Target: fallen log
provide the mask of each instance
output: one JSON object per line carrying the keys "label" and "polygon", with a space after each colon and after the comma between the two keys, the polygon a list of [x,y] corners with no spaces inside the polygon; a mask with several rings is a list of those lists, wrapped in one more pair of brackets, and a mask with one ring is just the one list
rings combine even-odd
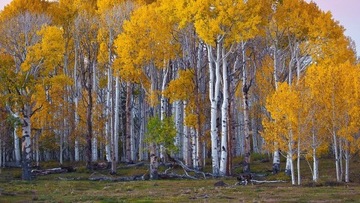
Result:
{"label": "fallen log", "polygon": [[146,180],[146,174],[142,175],[126,176],[120,177],[108,176],[103,174],[93,173],[93,175],[92,173],[88,179],[92,181],[109,181],[120,182],[133,181]]}
{"label": "fallen log", "polygon": [[44,169],[35,169],[31,170],[32,175],[38,175],[36,176],[43,175],[54,174],[65,173],[69,172],[68,169],[64,168],[62,168],[58,167],[60,168]]}
{"label": "fallen log", "polygon": [[264,181],[255,180],[251,180],[251,182],[256,183],[261,183],[259,184],[264,183],[285,183],[288,181],[276,180],[272,181],[268,181],[264,180]]}
{"label": "fallen log", "polygon": [[119,169],[123,168],[127,168],[140,167],[145,165],[145,163],[143,162],[137,162],[139,163],[129,164],[122,166],[116,167]]}

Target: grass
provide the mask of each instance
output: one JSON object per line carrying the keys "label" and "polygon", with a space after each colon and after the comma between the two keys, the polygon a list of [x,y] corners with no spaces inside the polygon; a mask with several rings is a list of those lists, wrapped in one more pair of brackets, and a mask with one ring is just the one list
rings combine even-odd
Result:
{"label": "grass", "polygon": [[[311,174],[306,163],[302,162],[302,172],[303,186],[291,186],[290,182],[282,183],[268,183],[243,186],[235,185],[237,182],[235,177],[228,177],[219,179],[193,180],[173,180],[139,181],[121,182],[99,181],[95,182],[87,180],[91,173],[85,171],[63,174],[55,174],[44,176],[39,176],[35,180],[28,182],[23,181],[18,178],[19,169],[2,169],[0,176],[0,202],[117,202],[325,202],[357,202],[360,198],[360,185],[358,172],[360,168],[360,164],[356,160],[351,163],[351,177],[355,182],[334,184],[333,178],[334,170],[331,159],[325,159],[320,162],[320,182],[316,184],[311,184]],[[260,173],[266,174],[266,180],[277,179],[284,179],[289,180],[289,178],[282,173],[275,175],[267,173],[271,168],[271,162],[262,162],[260,158],[259,160],[253,160],[252,169]],[[131,170],[127,169],[120,169],[117,174],[124,175],[131,175],[147,172],[146,166]],[[229,186],[221,187],[215,187],[213,184],[221,180]],[[234,159],[234,164],[241,160]],[[235,167],[234,171],[239,171],[238,167]],[[107,170],[101,172],[107,175]]]}

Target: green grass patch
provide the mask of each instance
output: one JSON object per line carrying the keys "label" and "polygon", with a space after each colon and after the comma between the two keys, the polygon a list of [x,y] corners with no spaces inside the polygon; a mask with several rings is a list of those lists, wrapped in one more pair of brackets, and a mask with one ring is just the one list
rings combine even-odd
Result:
{"label": "green grass patch", "polygon": [[[356,179],[360,170],[360,161],[355,161],[351,162],[352,182],[347,184],[334,182],[334,168],[332,159],[322,159],[320,163],[320,181],[314,184],[311,180],[311,172],[305,160],[301,160],[301,168],[302,186],[291,186],[290,177],[285,175],[283,171],[277,174],[270,173],[272,163],[263,161],[266,156],[256,156],[252,158],[251,171],[257,173],[265,175],[262,180],[282,180],[286,183],[269,183],[241,185],[236,185],[237,181],[235,177],[214,178],[195,180],[168,180],[146,181],[112,182],[114,181],[89,181],[88,179],[94,171],[80,170],[83,166],[77,165],[77,171],[72,173],[56,174],[42,176],[38,176],[34,181],[21,181],[17,174],[21,174],[21,169],[2,169],[0,175],[0,202],[104,202],[225,202],[320,202],[325,200],[332,202],[356,202],[360,197],[360,182]],[[116,176],[130,176],[148,173],[148,167],[146,164],[142,166],[133,168],[127,168],[120,165]],[[220,180],[224,181],[227,186],[221,187],[215,187],[214,184]],[[100,170],[95,173],[110,176],[109,170]],[[176,167],[171,171],[180,174],[184,173],[181,168]],[[241,173],[241,166],[236,166],[233,172]],[[241,162],[242,158],[235,158],[233,166]],[[211,170],[211,165],[207,165],[204,170]],[[166,170],[168,168],[161,166],[160,171]]]}

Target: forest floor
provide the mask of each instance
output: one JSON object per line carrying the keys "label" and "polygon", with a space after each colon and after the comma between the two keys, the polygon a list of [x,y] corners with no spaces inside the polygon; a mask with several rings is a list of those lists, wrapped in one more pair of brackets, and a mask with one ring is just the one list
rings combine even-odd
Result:
{"label": "forest floor", "polygon": [[[20,181],[21,173],[20,169],[3,168],[0,172],[0,202],[360,202],[360,162],[359,157],[353,157],[351,164],[350,183],[338,183],[334,181],[335,173],[334,160],[329,158],[320,160],[320,181],[314,185],[311,180],[311,172],[305,160],[302,161],[301,171],[302,182],[301,186],[292,186],[289,177],[282,172],[278,174],[271,174],[271,163],[260,159],[253,159],[252,172],[263,177],[259,177],[269,182],[259,184],[237,185],[236,175],[240,173],[241,169],[236,163],[240,163],[239,159],[234,160],[234,177],[212,178],[193,180],[184,180],[128,181],[90,181],[89,178],[95,174],[110,177],[109,170],[89,171],[79,164],[76,172],[39,176],[31,181]],[[147,165],[131,168],[120,167],[117,176],[127,176],[140,175],[147,172]],[[43,163],[43,168],[57,167],[57,163]],[[220,181],[224,181],[223,186],[214,186]],[[176,168],[174,172],[181,174],[181,168]],[[165,167],[160,167],[160,172],[165,170]],[[271,182],[279,179],[284,182]]]}

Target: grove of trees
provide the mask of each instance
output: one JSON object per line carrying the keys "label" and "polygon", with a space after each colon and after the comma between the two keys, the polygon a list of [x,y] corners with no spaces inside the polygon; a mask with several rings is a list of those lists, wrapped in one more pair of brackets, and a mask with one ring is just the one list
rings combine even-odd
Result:
{"label": "grove of trees", "polygon": [[203,171],[207,160],[211,160],[212,176],[232,175],[233,157],[243,156],[242,166],[244,173],[251,173],[251,153],[269,154],[273,159],[273,169],[275,173],[280,171],[280,156],[286,157],[285,170],[291,177],[292,184],[301,184],[300,159],[308,159],[315,183],[319,178],[321,156],[334,156],[334,175],[337,181],[350,182],[350,159],[358,152],[360,145],[360,69],[353,40],[344,35],[344,28],[332,18],[331,13],[321,11],[315,3],[302,0],[121,0],[14,0],[0,12],[0,117],[0,167],[10,163],[21,164],[25,181],[31,179],[30,168],[44,161],[56,160],[60,163],[84,161],[91,170],[93,163],[101,161],[111,163],[111,172],[116,173],[118,162],[150,161],[150,177],[155,180],[158,176],[158,165],[172,157],[183,161],[186,166]]}

